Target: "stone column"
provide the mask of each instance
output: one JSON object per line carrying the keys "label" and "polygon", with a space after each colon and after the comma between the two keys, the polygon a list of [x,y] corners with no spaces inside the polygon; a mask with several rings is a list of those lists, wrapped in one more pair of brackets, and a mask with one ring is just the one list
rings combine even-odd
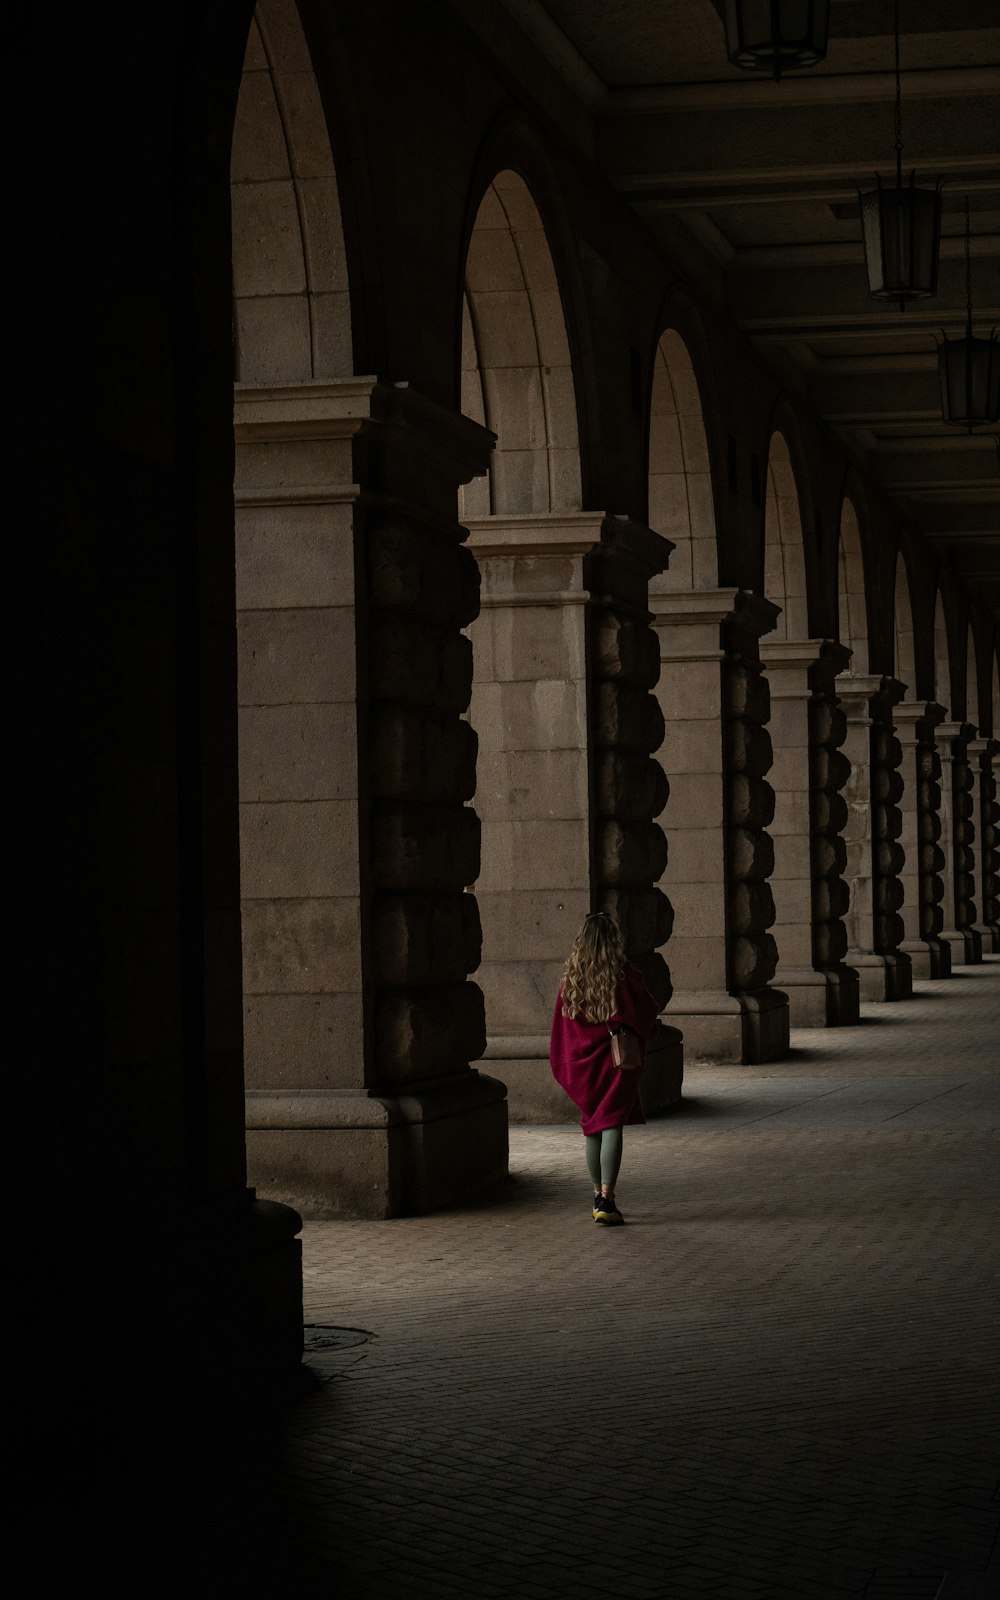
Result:
{"label": "stone column", "polygon": [[895,730],[902,749],[903,790],[900,805],[903,826],[900,838],[905,860],[900,879],[903,890],[902,916],[905,934],[900,948],[910,956],[914,978],[948,978],[951,970],[951,947],[941,939],[944,854],[941,845],[941,764],[935,742],[935,729],[945,715],[943,708],[932,702],[904,701],[894,709]]}
{"label": "stone column", "polygon": [[769,931],[775,913],[768,881],[774,855],[766,829],[774,814],[774,794],[766,778],[773,757],[766,729],[769,694],[759,666],[758,638],[773,625],[778,610],[767,601],[735,588],[703,591],[657,592],[649,598],[659,636],[662,670],[657,692],[667,726],[662,758],[671,786],[669,863],[663,881],[677,914],[670,948],[674,994],[668,1017],[683,1031],[687,1058],[755,1063],[776,1058],[788,1049],[788,997],[770,986],[777,954]]}
{"label": "stone column", "polygon": [[[667,801],[667,782],[653,754],[662,740],[662,718],[652,692],[660,667],[647,604],[648,579],[666,566],[671,544],[640,524],[596,511],[489,517],[470,521],[470,545],[480,565],[482,612],[470,630],[476,670],[470,714],[480,746],[477,804],[483,827],[482,867],[476,889],[483,925],[484,959],[478,975],[486,1000],[487,1062],[507,1086],[511,1117],[517,1120],[574,1121],[577,1113],[550,1074],[548,1057],[552,1010],[565,959],[587,910],[604,907],[618,916],[630,955],[643,968],[650,987],[664,1005],[669,996],[669,977],[657,948],[670,936],[670,905],[656,885],[666,858],[665,836],[655,821]],[[664,1030],[643,1074],[643,1099],[648,1110],[660,1109],[680,1093],[682,1051],[676,1030]]]}
{"label": "stone column", "polygon": [[969,844],[973,859],[971,869],[974,886],[972,896],[975,914],[971,927],[980,942],[981,954],[992,950],[993,930],[986,918],[988,893],[986,857],[990,851],[991,822],[989,811],[988,780],[989,776],[990,740],[986,738],[973,738],[967,746],[967,758],[971,781],[972,817],[972,834]]}
{"label": "stone column", "polygon": [[942,722],[938,729],[938,746],[942,763],[942,841],[945,854],[942,939],[950,946],[953,966],[979,963],[983,957],[981,940],[973,925],[975,921],[974,837],[973,792],[974,781],[968,758],[968,745],[975,735],[974,726],[963,722]]}
{"label": "stone column", "polygon": [[982,828],[980,858],[982,893],[982,919],[990,934],[988,946],[984,935],[984,948],[989,948],[995,953],[1000,952],[1000,809],[997,802],[997,765],[1000,758],[1000,740],[990,738],[980,758],[980,819]]}
{"label": "stone column", "polygon": [[852,769],[844,791],[848,806],[846,876],[849,890],[847,963],[858,971],[862,1000],[885,1001],[907,998],[912,992],[912,970],[909,955],[899,948],[905,930],[898,912],[904,896],[899,877],[905,859],[899,841],[903,823],[898,803],[903,792],[899,770],[903,750],[891,730],[892,708],[902,696],[902,686],[892,679],[877,676],[844,674],[837,681],[838,696],[847,718],[847,735],[843,748]]}
{"label": "stone column", "polygon": [[471,693],[471,647],[462,632],[478,611],[478,573],[454,514],[457,486],[485,468],[491,435],[409,390],[366,378],[237,392],[237,575],[240,644],[241,786],[248,1159],[257,1188],[314,1215],[386,1216],[441,1205],[502,1176],[507,1167],[504,1086],[469,1069],[484,1044],[482,996],[467,976],[478,964],[480,936],[475,899],[464,892],[478,868],[478,822],[469,805],[475,786],[476,737],[462,717]]}
{"label": "stone column", "polygon": [[819,640],[797,641],[763,641],[760,650],[770,692],[769,730],[775,756],[769,779],[775,794],[775,815],[769,831],[774,841],[775,863],[771,884],[775,905],[774,935],[779,958],[774,981],[789,997],[791,1026],[819,1026],[855,1023],[859,1014],[858,975],[842,961],[848,946],[843,920],[849,898],[842,875],[847,853],[841,833],[848,812],[840,793],[851,770],[839,748],[846,735],[846,719],[835,703],[835,675],[849,657],[837,643]]}

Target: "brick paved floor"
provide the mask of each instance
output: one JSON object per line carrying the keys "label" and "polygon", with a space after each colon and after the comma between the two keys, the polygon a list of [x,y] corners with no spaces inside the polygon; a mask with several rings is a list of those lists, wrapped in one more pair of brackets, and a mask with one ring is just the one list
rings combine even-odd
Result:
{"label": "brick paved floor", "polygon": [[501,1195],[459,1211],[382,1224],[311,1223],[304,1231],[307,1322],[368,1331],[367,1342],[309,1357],[317,1387],[294,1404],[257,1468],[246,1591],[265,1596],[333,1595],[375,1600],[422,1596],[671,1600],[689,1596],[844,1597],[949,1600],[1000,1594],[996,1551],[1000,1400],[997,1351],[1000,960],[942,982],[922,984],[912,1003],[868,1007],[858,1028],[794,1034],[790,1058],[763,1068],[688,1067],[684,1107],[644,1129],[628,1130],[619,1196],[629,1226],[606,1232],[591,1223],[580,1133],[571,1128],[512,1130],[510,1183]]}

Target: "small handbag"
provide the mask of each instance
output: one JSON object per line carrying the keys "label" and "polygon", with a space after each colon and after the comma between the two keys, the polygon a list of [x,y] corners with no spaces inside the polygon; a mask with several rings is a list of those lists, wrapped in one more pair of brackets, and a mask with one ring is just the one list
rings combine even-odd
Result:
{"label": "small handbag", "polygon": [[642,1066],[641,1044],[638,1035],[628,1028],[623,1027],[616,1031],[609,1029],[612,1061],[616,1068],[626,1070],[636,1069]]}

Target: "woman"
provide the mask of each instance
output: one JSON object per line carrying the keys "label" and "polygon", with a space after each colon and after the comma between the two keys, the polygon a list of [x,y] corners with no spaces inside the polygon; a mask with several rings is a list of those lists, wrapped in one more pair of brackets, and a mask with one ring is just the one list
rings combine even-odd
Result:
{"label": "woman", "polygon": [[[555,1078],[580,1109],[588,1167],[594,1186],[593,1219],[601,1225],[620,1225],[625,1221],[615,1202],[615,1187],[622,1159],[624,1125],[645,1122],[639,1102],[639,1084],[644,1047],[657,1025],[658,1007],[636,968],[626,961],[621,931],[609,912],[591,913],[585,920],[568,959],[556,1003],[550,1046],[550,1063]],[[612,1036],[621,1030],[631,1030],[641,1042],[639,1070],[615,1067],[612,1057]]]}

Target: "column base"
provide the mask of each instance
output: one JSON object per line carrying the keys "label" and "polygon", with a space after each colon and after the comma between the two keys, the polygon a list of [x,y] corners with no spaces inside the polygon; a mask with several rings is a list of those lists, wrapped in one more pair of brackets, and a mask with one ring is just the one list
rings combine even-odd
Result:
{"label": "column base", "polygon": [[888,1002],[912,998],[912,968],[909,956],[902,948],[887,954],[859,951],[849,951],[844,962],[858,973],[861,1001],[866,1002]]}
{"label": "column base", "polygon": [[950,946],[937,938],[905,940],[900,948],[909,955],[911,963],[912,978],[918,981],[950,978],[952,959]]}
{"label": "column base", "polygon": [[973,928],[959,930],[946,928],[941,935],[941,942],[949,947],[951,954],[951,962],[953,969],[958,966],[980,964],[983,956],[983,943],[979,932]]}
{"label": "column base", "polygon": [[735,994],[706,991],[675,991],[667,1012],[670,1022],[681,1031],[687,1059],[709,1062],[754,1064],[779,1058],[787,1052],[789,1043],[789,1009],[787,996],[779,991],[765,987],[758,991]]}
{"label": "column base", "polygon": [[307,1218],[385,1218],[422,1213],[454,1203],[503,1179],[508,1169],[507,1112],[504,1084],[473,1071],[389,1095],[345,1095],[258,1093],[247,1096],[247,1159],[253,1182],[271,1198],[291,1204]]}
{"label": "column base", "polygon": [[[256,1197],[253,1190],[248,1192],[248,1204],[231,1217],[219,1217],[196,1232],[191,1240],[198,1259],[188,1254],[189,1285],[194,1291],[190,1308],[195,1359],[243,1375],[265,1377],[294,1371],[302,1361],[303,1341],[301,1217],[293,1208]],[[197,1343],[208,1333],[210,1348],[199,1354]]]}
{"label": "column base", "polygon": [[[223,1202],[188,1205],[174,1215],[123,1224],[117,1236],[115,1261],[131,1263],[120,1282],[121,1310],[117,1291],[100,1309],[106,1318],[110,1310],[142,1329],[141,1354],[142,1363],[168,1361],[173,1379],[209,1384],[273,1378],[296,1371],[303,1351],[301,1217],[293,1208],[258,1199],[252,1189],[239,1191]],[[124,1368],[130,1358],[121,1350],[120,1327],[107,1335],[99,1360]]]}
{"label": "column base", "polygon": [[[579,1110],[552,1075],[549,1063],[549,1036],[545,1035],[498,1036],[488,1041],[484,1058],[506,1087],[508,1111],[511,1123],[554,1125],[579,1123]],[[681,1034],[676,1027],[661,1026],[660,1032],[647,1049],[645,1066],[640,1082],[640,1101],[646,1117],[659,1114],[680,1101],[682,1092],[684,1050]]]}
{"label": "column base", "polygon": [[780,965],[774,979],[788,998],[791,1027],[819,1027],[852,1025],[859,1020],[860,996],[857,974],[852,968],[844,967],[826,969],[804,968],[783,969]]}

